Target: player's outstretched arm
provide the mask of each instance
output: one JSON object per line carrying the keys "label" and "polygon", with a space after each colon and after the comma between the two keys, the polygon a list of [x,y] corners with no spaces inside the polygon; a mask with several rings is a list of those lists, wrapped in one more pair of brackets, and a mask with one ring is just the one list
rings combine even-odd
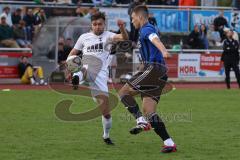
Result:
{"label": "player's outstretched arm", "polygon": [[162,52],[164,58],[168,58],[171,57],[167,50],[163,44],[160,40],[158,36],[152,36],[154,37],[150,37],[151,42]]}
{"label": "player's outstretched arm", "polygon": [[126,30],[124,21],[120,20],[118,20],[117,23],[119,27],[121,34],[117,34],[113,37],[113,41],[128,40],[129,39],[127,30]]}

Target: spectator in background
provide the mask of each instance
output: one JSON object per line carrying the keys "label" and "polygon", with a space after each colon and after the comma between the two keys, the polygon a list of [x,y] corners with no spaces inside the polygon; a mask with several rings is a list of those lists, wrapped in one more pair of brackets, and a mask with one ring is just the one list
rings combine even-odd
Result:
{"label": "spectator in background", "polygon": [[20,59],[20,63],[18,65],[19,76],[21,79],[21,83],[26,84],[39,85],[39,81],[38,83],[36,80],[38,77],[40,80],[40,85],[45,85],[48,83],[45,83],[44,79],[43,70],[41,66],[34,66],[28,62],[28,57],[24,56],[23,55]]}
{"label": "spectator in background", "polygon": [[14,40],[13,33],[13,29],[8,25],[6,21],[6,17],[4,16],[1,17],[0,32],[0,44],[5,47],[14,48],[20,48],[16,41]]}
{"label": "spectator in background", "polygon": [[207,38],[209,42],[209,46],[213,47],[216,46],[220,46],[222,45],[221,40],[220,33],[217,31],[215,31],[214,26],[212,23],[210,26],[209,24],[209,29],[207,33]]}
{"label": "spectator in background", "polygon": [[11,17],[12,21],[14,27],[17,26],[22,18],[21,14],[22,12],[23,11],[19,8],[17,8],[13,13]]}
{"label": "spectator in background", "polygon": [[94,7],[90,7],[88,10],[88,13],[83,17],[88,18],[90,19],[92,15],[94,15],[97,11],[98,13],[98,9]]}
{"label": "spectator in background", "polygon": [[44,9],[39,9],[39,10],[36,14],[36,20],[35,24],[37,25],[41,25],[40,26],[47,21],[47,19]]}
{"label": "spectator in background", "polygon": [[179,0],[179,6],[196,6],[197,5],[197,1],[195,0]]}
{"label": "spectator in background", "polygon": [[205,24],[201,24],[200,29],[200,36],[203,47],[202,49],[209,49],[209,43],[207,37],[207,28]]}
{"label": "spectator in background", "polygon": [[32,41],[34,29],[34,27],[36,23],[36,18],[33,14],[33,10],[32,9],[28,9],[27,12],[27,13],[23,18],[24,22],[25,20],[26,28],[27,36],[27,40]]}
{"label": "spectator in background", "polygon": [[85,13],[84,12],[84,8],[81,8],[80,6],[78,7],[77,8],[75,12],[75,16],[80,17],[84,17]]}
{"label": "spectator in background", "polygon": [[188,43],[191,47],[193,49],[200,49],[202,48],[202,44],[203,44],[201,40],[201,36],[198,25],[196,25],[195,24],[194,29],[190,34],[188,38]]}
{"label": "spectator in background", "polygon": [[10,11],[10,9],[7,5],[7,7],[4,7],[3,10],[2,14],[0,16],[1,18],[2,16],[6,17],[6,22],[11,28],[12,24],[12,19]]}
{"label": "spectator in background", "polygon": [[58,59],[59,71],[63,72],[66,80],[68,80],[69,74],[69,73],[66,66],[66,60],[70,52],[70,51],[64,49],[64,45],[65,47],[64,43],[60,42],[58,44]]}
{"label": "spectator in background", "polygon": [[25,22],[22,20],[20,20],[19,24],[14,29],[14,37],[16,40],[19,46],[25,48],[32,48],[32,47],[29,41],[26,40],[27,36],[26,37]]}
{"label": "spectator in background", "polygon": [[217,6],[218,2],[217,4],[217,0],[201,0],[201,6],[206,6],[213,7]]}
{"label": "spectator in background", "polygon": [[70,53],[71,49],[72,51],[73,45],[73,40],[71,38],[67,38],[65,41],[64,47],[64,51],[67,53]]}
{"label": "spectator in background", "polygon": [[72,0],[72,3],[77,5],[81,5],[82,2],[83,4],[83,0]]}
{"label": "spectator in background", "polygon": [[228,25],[228,23],[225,17],[224,16],[224,12],[223,10],[219,12],[219,16],[214,19],[214,24],[215,30],[219,32],[221,37],[222,42],[224,39],[226,39],[226,37],[223,30],[225,26],[226,27],[230,27]]}

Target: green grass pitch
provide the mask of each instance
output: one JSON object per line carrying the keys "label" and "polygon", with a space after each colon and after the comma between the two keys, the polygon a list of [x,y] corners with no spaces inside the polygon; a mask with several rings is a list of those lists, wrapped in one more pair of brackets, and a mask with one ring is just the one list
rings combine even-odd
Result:
{"label": "green grass pitch", "polygon": [[163,143],[153,131],[142,133],[140,135],[134,136],[129,134],[128,130],[136,124],[120,102],[117,108],[113,112],[113,127],[111,131],[111,136],[116,144],[114,147],[106,146],[102,141],[102,132],[101,117],[87,122],[65,122],[56,118],[54,111],[56,103],[63,99],[68,98],[76,100],[71,109],[73,112],[79,112],[94,106],[94,102],[90,99],[85,99],[80,97],[59,94],[49,90],[38,91],[36,90],[0,92],[0,159],[3,160],[148,160],[222,160],[234,160],[239,159],[240,141],[240,90],[176,90],[163,97],[157,111],[162,115],[170,134],[178,145],[178,152],[169,154],[165,154],[159,153]]}

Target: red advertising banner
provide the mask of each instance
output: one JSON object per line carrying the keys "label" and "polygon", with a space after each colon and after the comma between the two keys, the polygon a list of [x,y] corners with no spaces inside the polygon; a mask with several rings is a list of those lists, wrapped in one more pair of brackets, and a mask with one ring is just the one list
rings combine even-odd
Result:
{"label": "red advertising banner", "polygon": [[216,53],[213,53],[209,54],[201,54],[200,63],[200,68],[201,70],[214,71],[219,71],[221,68],[221,54]]}
{"label": "red advertising banner", "polygon": [[166,60],[167,65],[168,69],[168,73],[167,73],[169,78],[177,78],[178,76],[178,54],[173,54],[171,58],[167,59]]}
{"label": "red advertising banner", "polygon": [[0,78],[18,78],[19,77],[18,74],[18,70],[17,66],[0,66]]}

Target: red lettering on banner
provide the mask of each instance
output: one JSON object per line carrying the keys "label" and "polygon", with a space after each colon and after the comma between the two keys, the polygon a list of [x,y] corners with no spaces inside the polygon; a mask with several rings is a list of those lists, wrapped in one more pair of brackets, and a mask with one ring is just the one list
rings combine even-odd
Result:
{"label": "red lettering on banner", "polygon": [[197,70],[195,66],[183,66],[181,67],[180,68],[180,73],[183,74],[197,74]]}

